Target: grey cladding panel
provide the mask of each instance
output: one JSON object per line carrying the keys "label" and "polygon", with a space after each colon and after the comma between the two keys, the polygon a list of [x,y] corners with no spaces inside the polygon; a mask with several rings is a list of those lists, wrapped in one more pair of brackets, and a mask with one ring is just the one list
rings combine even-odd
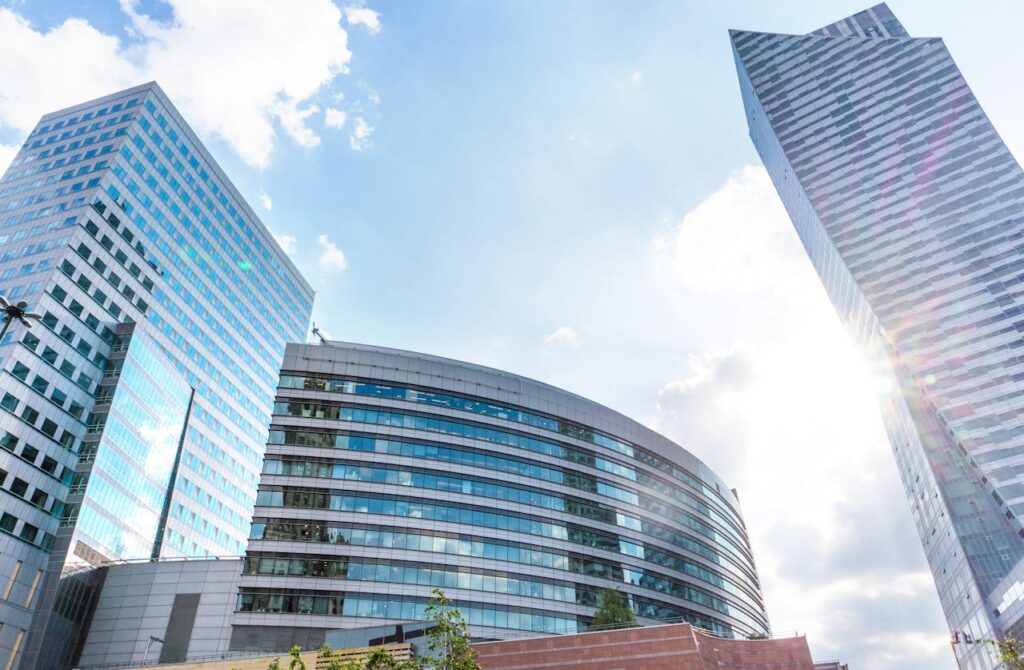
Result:
{"label": "grey cladding panel", "polygon": [[161,663],[180,662],[186,659],[187,654],[201,594],[197,593],[190,594],[176,594],[159,659]]}

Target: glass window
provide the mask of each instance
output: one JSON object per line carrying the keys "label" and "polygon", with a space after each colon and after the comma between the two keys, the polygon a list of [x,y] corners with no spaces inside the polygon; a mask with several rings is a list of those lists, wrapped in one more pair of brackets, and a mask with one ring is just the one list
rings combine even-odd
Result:
{"label": "glass window", "polygon": [[19,534],[22,539],[34,543],[38,533],[38,528],[25,522]]}

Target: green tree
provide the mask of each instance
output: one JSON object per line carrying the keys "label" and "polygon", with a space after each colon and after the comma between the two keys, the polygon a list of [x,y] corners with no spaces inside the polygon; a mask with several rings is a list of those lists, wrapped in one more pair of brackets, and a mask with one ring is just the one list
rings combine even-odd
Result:
{"label": "green tree", "polygon": [[415,659],[410,659],[402,661],[396,660],[389,650],[381,648],[377,648],[365,657],[364,661],[365,665],[365,670],[421,670],[421,664]]}
{"label": "green tree", "polygon": [[293,645],[289,651],[289,655],[291,659],[289,665],[289,670],[306,670],[305,664],[301,657],[301,647],[297,645]]}
{"label": "green tree", "polygon": [[354,661],[345,663],[340,656],[336,656],[330,644],[324,643],[318,651],[318,657],[327,661],[322,667],[322,670],[361,670],[359,663]]}
{"label": "green tree", "polygon": [[472,648],[468,627],[460,611],[440,589],[433,589],[431,601],[426,609],[427,619],[434,625],[428,635],[428,643],[429,657],[423,659],[423,664],[428,665],[436,670],[480,670],[476,653]]}
{"label": "green tree", "polygon": [[326,664],[322,666],[322,670],[423,670],[417,659],[397,661],[389,650],[382,648],[375,649],[360,660],[354,660],[344,663],[340,656],[335,656],[335,651],[326,643],[319,649],[319,658],[328,660]]}
{"label": "green tree", "polygon": [[636,625],[635,615],[618,590],[611,588],[606,588],[600,595],[598,601],[598,607],[591,624],[592,628],[599,630],[631,627]]}
{"label": "green tree", "polygon": [[267,670],[281,670],[280,665],[280,659],[276,658],[269,664]]}
{"label": "green tree", "polygon": [[1001,640],[980,640],[984,643],[994,645],[997,650],[998,657],[1001,662],[1001,667],[1007,670],[1024,670],[1024,642],[1012,637],[1008,637]]}

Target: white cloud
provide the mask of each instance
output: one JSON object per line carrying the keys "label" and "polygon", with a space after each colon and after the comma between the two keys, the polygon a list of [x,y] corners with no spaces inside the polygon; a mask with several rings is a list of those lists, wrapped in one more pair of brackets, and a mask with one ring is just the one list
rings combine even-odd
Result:
{"label": "white cloud", "polygon": [[324,234],[321,234],[317,240],[322,250],[318,262],[321,267],[329,269],[344,270],[348,268],[347,260],[342,250]]}
{"label": "white cloud", "polygon": [[630,79],[634,82],[640,82],[644,80],[645,76],[643,71],[639,70],[635,70],[631,75]]}
{"label": "white cloud", "polygon": [[682,308],[707,305],[691,329],[699,328],[707,341],[734,342],[728,353],[691,354],[682,358],[685,368],[659,392],[656,428],[696,454],[738,490],[775,632],[804,632],[818,657],[843,657],[851,666],[895,670],[949,667],[951,660],[934,589],[881,423],[868,368],[840,324],[763,169],[748,167],[735,174],[673,226],[664,226],[654,245],[653,278],[661,285],[653,289],[664,303],[672,296]]}
{"label": "white cloud", "polygon": [[368,90],[367,97],[370,102],[375,105],[379,105],[381,103],[381,99],[379,94],[377,90],[370,88]]}
{"label": "white cloud", "polygon": [[747,390],[755,376],[755,363],[752,354],[742,348],[728,352],[688,356],[689,376],[664,384],[658,395],[658,409],[665,425],[676,431],[684,430],[690,438],[687,444],[695,453],[706,455],[709,462],[717,465],[716,471],[729,482],[738,462],[742,464],[748,445],[750,427],[747,421]]}
{"label": "white cloud", "polygon": [[292,101],[286,101],[276,104],[273,108],[281,125],[290,136],[300,145],[307,148],[311,148],[320,145],[320,137],[306,124],[306,120],[311,116],[317,113],[319,109],[317,105],[310,105],[302,110]]}
{"label": "white cloud", "polygon": [[272,211],[273,203],[271,198],[262,187],[258,195],[258,200],[263,208],[268,211]]}
{"label": "white cloud", "polygon": [[349,24],[353,26],[360,25],[364,26],[371,34],[377,34],[381,31],[380,14],[377,12],[364,7],[349,6],[345,8],[345,16]]}
{"label": "white cloud", "polygon": [[375,128],[368,123],[363,117],[357,117],[354,121],[354,126],[349,136],[351,148],[356,151],[362,151],[372,147],[372,140],[371,136]]}
{"label": "white cloud", "polygon": [[124,57],[119,40],[96,29],[83,19],[71,18],[45,32],[36,32],[27,20],[9,8],[0,8],[0,79],[2,90],[0,97],[0,125],[27,133],[44,113],[89,99],[143,81],[143,76],[133,64]]}
{"label": "white cloud", "polygon": [[325,111],[324,125],[327,127],[338,129],[342,129],[345,124],[347,116],[345,112],[341,110],[332,107],[328,107]]}
{"label": "white cloud", "polygon": [[[0,125],[26,132],[31,129],[41,114],[149,80],[156,79],[200,134],[222,137],[246,163],[259,167],[268,166],[279,129],[301,146],[316,146],[320,139],[307,123],[316,110],[315,97],[338,75],[346,72],[351,56],[340,10],[329,0],[297,0],[287,3],[265,0],[202,2],[198,0],[167,0],[173,13],[168,21],[156,21],[137,6],[135,0],[121,0],[134,41],[126,43],[74,17],[49,30],[39,31],[12,9],[0,7],[0,83]],[[301,35],[301,39],[284,39],[290,35]]]}
{"label": "white cloud", "polygon": [[0,175],[1,177],[13,160],[20,148],[19,145],[0,144]]}
{"label": "white cloud", "polygon": [[294,256],[297,251],[297,240],[294,236],[286,235],[281,235],[274,233],[273,236],[274,238],[285,253],[290,256]]}
{"label": "white cloud", "polygon": [[561,326],[552,332],[544,336],[544,342],[551,345],[562,346],[574,349],[578,349],[582,347],[584,343],[573,327],[567,326]]}
{"label": "white cloud", "polygon": [[792,226],[765,170],[759,167],[748,166],[729,177],[726,183],[686,215],[680,224],[673,226],[655,241],[663,262],[668,263],[670,273],[688,288],[721,292],[726,290],[759,291],[769,288],[773,292],[784,294],[792,290],[805,291],[808,267],[803,249],[793,243]]}

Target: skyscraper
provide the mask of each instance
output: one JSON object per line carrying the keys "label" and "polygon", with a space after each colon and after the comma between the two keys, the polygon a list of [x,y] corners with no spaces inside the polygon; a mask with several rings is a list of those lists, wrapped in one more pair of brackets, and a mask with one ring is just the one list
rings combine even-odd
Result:
{"label": "skyscraper", "polygon": [[963,668],[992,668],[990,648],[970,641],[1009,633],[1021,635],[1024,588],[1024,345],[1023,275],[1024,261],[1024,174],[982,110],[940,38],[912,38],[884,3],[804,36],[733,30],[731,37],[750,134],[838,314],[865,349],[876,374],[891,382],[880,398],[885,426]]}
{"label": "skyscraper", "polygon": [[237,555],[244,551],[285,341],[303,339],[311,308],[313,292],[159,87],[151,83],[43,116],[0,181],[0,294],[26,302],[44,317],[31,331],[15,325],[0,346],[0,619],[0,668],[59,668],[69,663],[94,594],[93,568],[106,560],[177,556]]}
{"label": "skyscraper", "polygon": [[697,458],[662,436],[597,403],[535,381],[493,369],[422,354],[370,346],[331,342],[320,345],[288,344],[232,630],[231,650],[249,651],[320,647],[328,630],[422,619],[432,588],[440,587],[455,600],[478,638],[507,638],[532,633],[574,633],[587,628],[603,588],[620,589],[642,623],[685,620],[727,638],[769,633],[756,570],[736,494]]}

